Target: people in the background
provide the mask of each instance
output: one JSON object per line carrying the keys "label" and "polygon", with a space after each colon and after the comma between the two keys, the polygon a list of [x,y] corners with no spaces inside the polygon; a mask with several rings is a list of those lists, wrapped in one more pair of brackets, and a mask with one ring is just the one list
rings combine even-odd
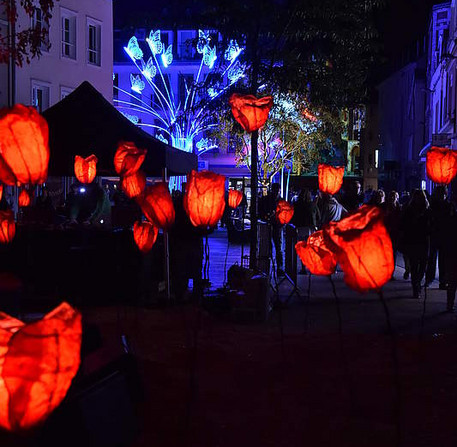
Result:
{"label": "people in the background", "polygon": [[[397,253],[399,249],[400,245],[400,237],[401,215],[401,208],[399,202],[399,194],[395,191],[391,191],[388,196],[387,200],[385,204],[385,215],[384,219],[385,225],[389,233],[392,243],[394,259],[394,265],[396,265]],[[395,280],[394,272],[391,279]]]}
{"label": "people in the background", "polygon": [[321,193],[317,203],[320,213],[320,228],[327,224],[331,222],[338,222],[348,214],[348,212],[344,206],[338,202],[336,198],[329,194],[325,193]]}
{"label": "people in the background", "polygon": [[358,209],[364,200],[364,195],[361,191],[361,185],[359,181],[352,181],[349,185],[347,190],[343,196],[342,200],[342,204],[348,212]]}

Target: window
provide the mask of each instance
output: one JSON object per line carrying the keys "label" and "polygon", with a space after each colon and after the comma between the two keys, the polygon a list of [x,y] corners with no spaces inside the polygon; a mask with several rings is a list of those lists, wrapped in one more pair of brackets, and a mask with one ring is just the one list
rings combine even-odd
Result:
{"label": "window", "polygon": [[76,59],[76,16],[75,14],[61,8],[61,16],[62,38],[62,57],[73,59]]}
{"label": "window", "polygon": [[73,90],[72,88],[66,87],[61,86],[60,91],[60,100],[64,99],[64,98],[70,94]]}
{"label": "window", "polygon": [[88,19],[87,26],[87,62],[92,65],[101,66],[101,25],[92,20]]}
{"label": "window", "polygon": [[178,31],[179,35],[179,44],[178,53],[181,59],[188,60],[193,59],[195,55],[195,50],[193,46],[193,41],[195,38],[195,31]]}
{"label": "window", "polygon": [[44,38],[40,48],[43,51],[48,51],[49,43],[49,25],[45,21],[44,23],[42,11],[39,7],[35,7],[33,13],[31,27],[32,29],[36,29],[41,33],[39,34],[44,34]]}
{"label": "window", "polygon": [[45,110],[49,107],[50,103],[50,91],[49,84],[44,83],[39,81],[32,81],[32,93],[31,102],[32,106],[36,108],[38,112],[42,113]]}

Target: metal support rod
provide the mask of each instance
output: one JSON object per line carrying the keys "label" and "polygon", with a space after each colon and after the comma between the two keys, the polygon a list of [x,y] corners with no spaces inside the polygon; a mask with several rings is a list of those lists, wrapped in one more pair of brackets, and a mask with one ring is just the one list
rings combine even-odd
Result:
{"label": "metal support rod", "polygon": [[[168,302],[171,298],[170,285],[170,270],[169,247],[169,237],[167,231],[163,231],[164,251],[164,262],[166,290],[166,296]],[[167,169],[166,166],[163,170],[163,181],[167,183],[168,179],[167,178]]]}

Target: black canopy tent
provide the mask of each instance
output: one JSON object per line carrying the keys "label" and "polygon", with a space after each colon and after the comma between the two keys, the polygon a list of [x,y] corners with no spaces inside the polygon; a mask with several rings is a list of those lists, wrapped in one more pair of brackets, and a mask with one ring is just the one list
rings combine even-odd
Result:
{"label": "black canopy tent", "polygon": [[139,128],[126,118],[99,93],[89,82],[85,81],[67,97],[47,110],[43,114],[49,125],[49,137],[50,153],[49,176],[74,176],[74,155],[85,157],[94,154],[98,157],[97,174],[104,176],[116,176],[113,163],[113,159],[119,141],[131,141],[141,148],[147,149],[147,156],[141,168],[148,177],[160,177],[163,173],[163,168],[167,168],[168,175],[184,175],[193,169],[197,169],[197,156],[172,147],[154,138]]}

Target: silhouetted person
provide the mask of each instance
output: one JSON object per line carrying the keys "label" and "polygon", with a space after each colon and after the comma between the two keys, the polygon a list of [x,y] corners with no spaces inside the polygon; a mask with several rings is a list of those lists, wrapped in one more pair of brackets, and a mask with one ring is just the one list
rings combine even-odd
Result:
{"label": "silhouetted person", "polygon": [[[399,202],[399,194],[395,191],[391,191],[388,196],[387,200],[385,204],[385,215],[384,219],[385,225],[389,233],[392,243],[394,259],[394,265],[396,264],[397,252],[400,246],[400,237],[401,215],[401,208]],[[392,274],[392,280],[395,280],[394,274]]]}
{"label": "silhouetted person", "polygon": [[322,193],[318,201],[318,205],[320,213],[320,228],[327,224],[331,222],[338,222],[348,214],[348,211],[338,202],[336,198],[329,194]]}
{"label": "silhouetted person", "polygon": [[410,202],[405,208],[402,218],[402,235],[404,251],[409,258],[411,267],[411,279],[414,298],[420,298],[421,288],[421,282],[424,276],[426,267],[429,250],[431,223],[431,216],[429,204],[424,191],[417,189],[413,191]]}
{"label": "silhouetted person", "polygon": [[364,201],[364,195],[361,191],[361,185],[359,181],[352,181],[350,184],[348,189],[343,196],[341,203],[348,212],[353,211],[359,208]]}

